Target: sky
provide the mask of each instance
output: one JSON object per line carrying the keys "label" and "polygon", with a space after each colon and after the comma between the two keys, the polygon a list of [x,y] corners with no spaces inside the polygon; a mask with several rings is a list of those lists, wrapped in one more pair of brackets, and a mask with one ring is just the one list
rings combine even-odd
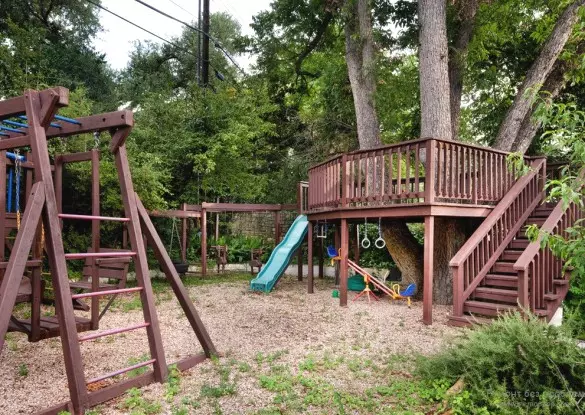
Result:
{"label": "sky", "polygon": [[[133,43],[138,40],[149,40],[158,42],[162,41],[112,15],[106,11],[100,10],[99,16],[104,31],[99,34],[93,43],[98,51],[105,54],[108,62],[113,69],[123,69],[128,62],[130,53],[133,48]],[[159,14],[132,0],[102,0],[102,6],[160,36],[167,39],[181,34],[183,26]],[[269,8],[271,0],[210,0],[210,12],[227,12],[241,24],[243,34],[252,34],[253,30],[249,26],[252,21],[252,17],[261,11]],[[198,0],[146,0],[146,2],[163,11],[182,20],[189,22],[195,21],[198,8]],[[249,56],[235,57],[239,64],[245,68],[249,67],[252,60]]]}

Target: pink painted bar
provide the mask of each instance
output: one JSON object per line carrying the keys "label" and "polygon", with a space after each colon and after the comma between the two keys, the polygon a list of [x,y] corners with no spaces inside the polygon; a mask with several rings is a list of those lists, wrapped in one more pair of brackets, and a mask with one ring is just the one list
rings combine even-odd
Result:
{"label": "pink painted bar", "polygon": [[129,222],[130,218],[114,217],[97,216],[89,215],[67,214],[58,214],[59,218],[66,219],[90,220],[116,221],[117,222]]}
{"label": "pink painted bar", "polygon": [[72,299],[86,298],[89,297],[99,296],[114,295],[133,292],[140,291],[144,288],[141,287],[135,287],[131,288],[119,289],[111,290],[107,290],[94,292],[90,292],[71,295]]}
{"label": "pink painted bar", "polygon": [[115,257],[122,257],[135,256],[137,252],[127,251],[121,252],[98,252],[76,253],[71,253],[65,254],[65,259],[70,260],[84,259],[88,258]]}
{"label": "pink painted bar", "polygon": [[147,327],[151,324],[146,322],[144,323],[135,325],[122,328],[112,329],[101,332],[88,335],[84,336],[79,336],[79,342],[87,341],[99,338],[106,336],[118,334]]}
{"label": "pink painted bar", "polygon": [[123,369],[109,373],[99,377],[88,380],[86,383],[88,385],[99,382],[106,379],[123,374],[136,369],[152,364],[157,361],[156,359],[152,359],[147,361],[139,363]]}

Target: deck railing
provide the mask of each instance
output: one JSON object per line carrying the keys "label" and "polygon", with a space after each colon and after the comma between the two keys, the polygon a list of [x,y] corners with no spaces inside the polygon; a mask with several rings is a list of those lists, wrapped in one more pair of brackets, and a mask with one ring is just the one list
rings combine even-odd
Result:
{"label": "deck railing", "polygon": [[[556,293],[555,281],[565,280],[563,263],[561,259],[553,254],[549,247],[541,247],[542,236],[530,244],[514,264],[514,269],[518,274],[518,282],[519,304],[523,307],[534,311],[548,309],[546,300],[563,300]],[[574,226],[576,222],[585,216],[581,207],[574,203],[565,206],[564,201],[559,201],[540,229],[547,233],[567,236],[566,232],[567,228]],[[551,307],[549,311],[554,312],[557,307]]]}
{"label": "deck railing", "polygon": [[538,159],[531,162],[531,171],[516,182],[474,233],[466,242],[450,262],[454,277],[453,289],[454,294],[453,305],[454,303],[453,316],[462,316],[464,303],[482,281],[507,246],[511,242],[526,220],[543,198],[544,181],[546,176],[546,159]]}
{"label": "deck railing", "polygon": [[309,211],[339,209],[354,207],[385,206],[395,204],[419,204],[448,203],[487,206],[493,206],[501,199],[515,182],[514,173],[506,167],[506,152],[453,141],[427,138],[372,149],[352,152],[335,157],[313,167],[309,171]]}

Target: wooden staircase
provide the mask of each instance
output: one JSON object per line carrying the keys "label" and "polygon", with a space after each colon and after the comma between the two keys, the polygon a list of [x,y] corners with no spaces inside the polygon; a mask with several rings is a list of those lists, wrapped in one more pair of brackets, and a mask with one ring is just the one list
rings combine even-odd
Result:
{"label": "wooden staircase", "polygon": [[532,171],[518,181],[451,261],[451,266],[454,272],[454,311],[449,317],[449,324],[459,326],[488,323],[499,314],[509,311],[527,309],[536,315],[550,320],[568,293],[568,277],[563,272],[562,262],[547,249],[541,249],[540,240],[530,243],[525,234],[526,226],[535,224],[544,230],[554,233],[561,232],[580,218],[580,211],[574,205],[566,208],[560,203],[555,206],[542,204],[544,194],[545,162],[532,162]]}

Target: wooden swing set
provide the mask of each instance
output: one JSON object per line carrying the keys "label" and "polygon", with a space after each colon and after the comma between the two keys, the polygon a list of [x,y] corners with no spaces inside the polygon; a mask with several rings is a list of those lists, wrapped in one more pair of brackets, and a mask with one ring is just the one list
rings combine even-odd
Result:
{"label": "wooden swing set", "polygon": [[[4,346],[6,331],[25,332],[31,342],[53,337],[61,337],[66,372],[71,401],[37,412],[41,414],[57,414],[65,410],[75,415],[85,413],[86,409],[118,396],[128,389],[166,380],[168,373],[146,256],[146,243],[151,247],[205,353],[190,356],[175,363],[179,370],[185,370],[216,354],[216,350],[150,219],[146,210],[133,188],[125,143],[133,125],[132,111],[120,111],[73,119],[57,115],[58,110],[68,105],[69,90],[60,87],[39,91],[29,90],[22,96],[0,101],[0,272],[0,352]],[[52,165],[46,140],[56,137],[66,137],[93,132],[109,132],[112,139],[108,149],[113,153],[120,184],[124,213],[122,218],[100,216],[99,183],[99,152],[97,148],[87,152],[55,156]],[[85,378],[80,342],[145,328],[151,357],[144,362],[90,379]],[[90,161],[92,166],[92,215],[62,213],[62,186],[63,168],[67,163]],[[82,335],[78,333],[99,329],[99,322],[118,294],[140,294],[144,319],[143,323]],[[65,253],[62,234],[63,220],[89,220],[92,224],[92,243],[87,252]],[[11,172],[12,167],[25,169],[24,214],[7,212],[7,168]],[[125,237],[131,248],[122,250],[100,247],[100,224],[106,221],[121,222],[126,228]],[[41,317],[41,306],[45,287],[41,277],[44,252],[48,261],[55,308],[55,317]],[[92,385],[144,366],[153,366],[151,371],[97,390]],[[70,281],[66,261],[84,261],[83,278],[79,281]],[[17,319],[12,315],[16,302],[31,303],[31,319]],[[126,288],[126,276],[130,262],[135,264],[137,287]],[[31,148],[25,157],[7,158],[7,149]],[[90,311],[90,319],[75,316],[75,308]],[[109,297],[109,302],[100,310],[100,297]],[[10,232],[17,232],[13,243],[9,236]],[[14,196],[20,198],[20,188]],[[6,248],[10,254],[6,262]]]}

